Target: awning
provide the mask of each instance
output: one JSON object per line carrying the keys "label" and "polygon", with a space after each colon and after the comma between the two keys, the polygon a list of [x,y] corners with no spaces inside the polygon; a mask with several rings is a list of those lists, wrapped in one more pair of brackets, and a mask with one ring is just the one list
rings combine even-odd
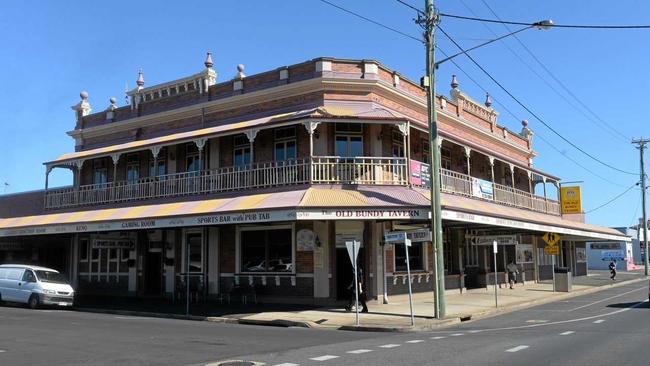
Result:
{"label": "awning", "polygon": [[[559,216],[546,214],[493,203],[476,199],[467,198],[460,196],[442,193],[441,198],[443,209],[442,215],[443,219],[521,229],[540,232],[551,232],[587,239],[625,241],[631,242],[631,238],[614,229],[567,220]],[[428,192],[423,191],[424,195],[428,196]]]}
{"label": "awning", "polygon": [[230,194],[211,199],[116,208],[111,208],[0,219],[0,236],[42,235],[47,234],[124,230],[134,229],[255,223],[302,220],[414,219],[427,217],[426,199],[420,194],[406,187],[361,187],[350,190],[326,186],[252,194]]}
{"label": "awning", "polygon": [[[0,236],[14,236],[159,228],[273,222],[303,220],[429,220],[429,207],[428,192],[422,189],[399,186],[329,186],[320,185],[307,188],[297,188],[283,191],[277,190],[254,194],[239,194],[233,193],[210,199],[115,208],[111,208],[0,219]],[[449,194],[442,194],[442,216],[444,220],[449,220],[538,232],[553,232],[585,240],[605,240],[630,241],[630,238],[613,229],[565,220],[559,217]]]}
{"label": "awning", "polygon": [[334,106],[327,106],[285,113],[244,121],[229,123],[207,128],[172,134],[154,138],[123,143],[99,148],[64,154],[55,160],[44,163],[48,165],[54,165],[71,162],[77,160],[109,155],[115,153],[124,153],[154,146],[161,146],[185,142],[204,137],[211,137],[226,133],[241,132],[248,129],[311,118],[339,118],[385,120],[395,121],[404,119],[396,117],[382,109],[372,108],[359,109]]}

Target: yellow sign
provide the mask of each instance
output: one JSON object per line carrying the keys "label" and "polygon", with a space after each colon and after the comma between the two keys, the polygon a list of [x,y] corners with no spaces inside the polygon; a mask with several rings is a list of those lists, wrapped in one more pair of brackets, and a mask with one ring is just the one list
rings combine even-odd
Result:
{"label": "yellow sign", "polygon": [[548,245],[549,246],[555,246],[560,240],[560,235],[555,233],[548,232],[542,236],[542,238]]}
{"label": "yellow sign", "polygon": [[561,198],[562,214],[578,214],[582,213],[581,196],[581,188],[578,186],[571,186],[569,187],[561,187]]}
{"label": "yellow sign", "polygon": [[559,255],[559,247],[557,246],[545,246],[544,249],[544,254],[547,255]]}

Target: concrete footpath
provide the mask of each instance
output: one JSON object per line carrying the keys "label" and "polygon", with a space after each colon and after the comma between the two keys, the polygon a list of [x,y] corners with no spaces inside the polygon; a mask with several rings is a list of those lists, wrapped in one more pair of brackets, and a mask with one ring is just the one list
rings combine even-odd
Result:
{"label": "concrete footpath", "polygon": [[[571,292],[553,292],[552,282],[517,284],[513,290],[503,286],[497,289],[499,306],[495,307],[494,288],[472,290],[462,293],[449,293],[445,295],[446,305],[446,318],[439,320],[433,318],[433,293],[420,293],[413,296],[415,326],[411,326],[408,295],[389,296],[389,304],[368,303],[369,313],[360,313],[360,326],[355,326],[355,311],[347,312],[342,308],[313,308],[266,305],[230,309],[226,312],[211,315],[209,310],[205,316],[193,316],[189,319],[229,323],[277,326],[292,326],[348,330],[408,332],[428,330],[448,326],[469,320],[473,320],[502,313],[599,291],[616,286],[647,280],[641,271],[619,272],[616,281],[610,280],[608,271],[590,271],[590,275],[573,278],[573,288]],[[122,310],[108,309],[104,306],[81,307],[77,310],[129,315],[188,318],[176,312],[167,312],[160,308],[152,311],[137,307],[121,307]]]}
{"label": "concrete footpath", "polygon": [[[311,310],[283,312],[262,312],[237,318],[239,323],[255,324],[307,326],[313,328],[332,328],[348,330],[383,331],[417,331],[428,330],[451,325],[463,321],[475,319],[586,294],[625,284],[646,280],[642,271],[626,272],[619,272],[616,281],[610,280],[608,271],[594,271],[588,276],[573,278],[573,288],[571,292],[553,292],[552,282],[517,284],[513,290],[504,286],[497,289],[499,307],[495,307],[494,288],[471,290],[464,293],[446,294],[446,319],[438,320],[433,318],[433,293],[421,293],[413,295],[413,304],[415,320],[415,326],[411,326],[408,295],[389,296],[389,304],[368,303],[369,313],[360,313],[360,327],[355,326],[355,311],[347,313],[344,309],[322,308]],[[208,320],[219,321],[224,318],[208,318]]]}

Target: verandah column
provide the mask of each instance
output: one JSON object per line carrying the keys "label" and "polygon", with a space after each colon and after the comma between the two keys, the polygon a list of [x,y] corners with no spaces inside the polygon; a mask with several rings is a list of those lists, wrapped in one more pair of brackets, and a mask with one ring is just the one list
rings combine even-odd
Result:
{"label": "verandah column", "polygon": [[[410,136],[409,132],[410,126],[409,122],[403,122],[398,125],[398,129],[402,135],[403,140],[405,163],[406,161],[406,167],[405,171],[406,175],[405,183],[409,185],[410,179]],[[394,171],[390,172],[394,174]],[[402,173],[400,170],[400,175]]]}
{"label": "verandah column", "polygon": [[513,164],[509,164],[509,167],[511,175],[511,179],[512,197],[512,204],[516,206],[516,201],[515,186],[514,171],[515,167]]}
{"label": "verandah column", "polygon": [[302,123],[306,129],[308,133],[309,137],[309,160],[308,164],[309,168],[309,183],[313,185],[314,177],[314,168],[313,164],[314,150],[314,136],[316,129],[320,123],[320,121],[307,121]]}
{"label": "verandah column", "polygon": [[[193,141],[197,147],[199,153],[198,158],[198,171],[195,179],[198,179],[198,186],[194,186],[197,191],[203,191],[204,188],[202,184],[202,180],[203,160],[203,152],[208,138],[199,138]],[[157,176],[157,167],[155,176]]]}
{"label": "verandah column", "polygon": [[250,165],[248,173],[248,186],[250,187],[255,183],[254,180],[253,171],[252,171],[254,159],[254,142],[258,132],[259,132],[259,129],[251,129],[246,131],[245,132],[245,136],[246,135],[249,141],[250,145]]}
{"label": "verandah column", "polygon": [[488,160],[490,165],[491,171],[492,192],[492,197],[493,201],[496,200],[495,177],[494,169],[495,159],[493,156],[488,156]]}
{"label": "verandah column", "polygon": [[120,154],[119,153],[115,153],[110,155],[112,161],[113,167],[113,173],[112,186],[110,194],[110,196],[113,201],[117,199],[117,194],[116,190],[117,188],[116,184],[117,180],[117,166],[120,158]]}

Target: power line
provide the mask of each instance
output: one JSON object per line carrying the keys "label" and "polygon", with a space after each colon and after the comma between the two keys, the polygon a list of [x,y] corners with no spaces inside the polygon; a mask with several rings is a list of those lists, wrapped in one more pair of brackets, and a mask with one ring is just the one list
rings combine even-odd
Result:
{"label": "power line", "polygon": [[[325,0],[319,0],[325,3],[361,19],[382,27],[383,28],[396,32],[411,39],[415,39],[419,42],[423,42],[418,39],[400,31],[384,25],[379,22],[356,13]],[[598,174],[587,168],[561,151],[547,140],[542,137],[541,135],[537,134],[540,139],[567,159],[591,174],[613,185],[622,186]],[[453,64],[471,81],[485,92],[487,93],[487,89],[484,88],[474,79],[454,60],[450,59],[449,61]],[[505,104],[501,103],[492,96],[493,101],[498,104],[515,119],[520,120]],[[441,48],[437,47],[440,52],[447,57],[450,56],[445,52]],[[396,0],[399,2],[404,4],[402,1]]]}
{"label": "power line", "polygon": [[[557,77],[549,69],[520,39],[517,35],[513,35],[515,39],[519,44],[533,59],[559,86],[588,112],[592,115],[591,116],[587,115],[584,111],[578,108],[554,88],[525,62],[524,64],[539,77],[558,95],[563,99],[572,107],[592,122],[605,130],[609,128],[609,133],[618,138],[623,140],[625,143],[629,143],[630,138],[619,131],[593,111],[590,107],[579,98]],[[501,19],[485,0],[481,0],[488,10],[499,20]],[[505,42],[502,43],[518,58],[523,61]],[[461,0],[461,3],[471,12],[476,16],[476,14],[469,8],[465,2]],[[506,24],[502,24],[507,31],[512,32],[510,28]],[[497,35],[486,24],[482,24],[495,35]],[[599,120],[602,125],[601,126],[598,122]]]}
{"label": "power line", "polygon": [[633,188],[639,184],[638,182],[628,188],[624,191],[610,200],[599,206],[595,208],[585,212],[585,214],[587,214],[595,211],[599,209],[608,205],[624,195],[628,192]]}
{"label": "power line", "polygon": [[[583,25],[561,24],[553,24],[548,27],[559,28],[565,28],[588,29],[650,29],[650,25]],[[467,20],[491,23],[516,25],[533,26],[537,23],[524,22],[507,21],[474,17],[463,16],[443,13],[438,14],[442,17],[446,17]]]}
{"label": "power line", "polygon": [[399,3],[412,9],[421,14],[425,14],[423,13],[425,12],[416,7],[402,0],[395,0]]}
{"label": "power line", "polygon": [[322,2],[354,16],[369,22],[386,29],[401,35],[419,42],[420,43],[424,43],[423,40],[406,33],[394,28],[374,20],[366,17],[362,15],[347,9],[326,0],[319,0]]}
{"label": "power line", "polygon": [[[554,145],[548,140],[538,133],[536,131],[535,136],[558,153],[564,158],[596,177],[610,184],[620,187],[626,187],[609,179],[608,179],[588,168],[569,156]],[[486,93],[488,93],[487,89],[485,88],[473,78],[458,64],[452,59],[451,61],[456,67],[462,73],[474,84]],[[490,95],[493,102],[498,105],[517,121],[522,119],[518,116],[503,103],[492,95]],[[444,50],[439,47],[436,48],[447,57],[449,56]]]}
{"label": "power line", "polygon": [[[619,172],[632,175],[636,175],[636,173],[629,172],[618,168],[602,161],[578,146],[562,135],[524,104],[499,82],[468,53],[463,54],[473,62],[477,67],[518,104],[556,135],[573,147],[584,154],[600,164]],[[464,49],[447,33],[438,25],[438,28],[459,50],[464,51]]]}

